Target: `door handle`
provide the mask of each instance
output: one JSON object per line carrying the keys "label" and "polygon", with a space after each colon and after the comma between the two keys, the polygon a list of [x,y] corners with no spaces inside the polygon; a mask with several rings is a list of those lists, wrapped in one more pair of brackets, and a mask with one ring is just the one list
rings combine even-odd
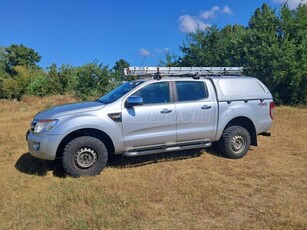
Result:
{"label": "door handle", "polygon": [[164,108],[166,109],[161,110],[160,112],[163,114],[171,113],[173,111],[171,110]]}
{"label": "door handle", "polygon": [[212,106],[205,105],[204,105],[200,108],[204,110],[212,108],[210,107]]}

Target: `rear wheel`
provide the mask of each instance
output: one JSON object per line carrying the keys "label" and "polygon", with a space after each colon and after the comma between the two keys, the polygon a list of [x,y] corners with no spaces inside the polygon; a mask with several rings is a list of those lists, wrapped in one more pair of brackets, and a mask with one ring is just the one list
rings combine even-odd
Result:
{"label": "rear wheel", "polygon": [[107,163],[108,157],[108,152],[106,147],[103,142],[98,139],[94,137],[88,136],[81,136],[70,141],[66,146],[63,152],[62,164],[65,170],[69,175],[74,177],[85,176],[89,176],[98,175],[103,170]]}
{"label": "rear wheel", "polygon": [[241,158],[246,154],[249,149],[251,142],[251,138],[249,132],[244,128],[240,126],[230,126],[225,129],[220,140],[218,144],[221,152],[225,157],[235,159]]}

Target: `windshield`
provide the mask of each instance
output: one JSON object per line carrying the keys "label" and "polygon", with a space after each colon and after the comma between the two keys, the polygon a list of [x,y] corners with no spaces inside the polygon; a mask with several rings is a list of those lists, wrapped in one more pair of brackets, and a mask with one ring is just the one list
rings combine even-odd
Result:
{"label": "windshield", "polygon": [[143,83],[145,81],[130,81],[121,85],[116,88],[98,99],[101,103],[107,104],[111,103],[115,101],[133,89],[137,86]]}

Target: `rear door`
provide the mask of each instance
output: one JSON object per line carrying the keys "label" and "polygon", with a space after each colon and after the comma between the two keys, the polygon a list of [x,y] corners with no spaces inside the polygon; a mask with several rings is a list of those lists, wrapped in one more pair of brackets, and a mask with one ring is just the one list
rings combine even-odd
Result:
{"label": "rear door", "polygon": [[174,81],[175,95],[175,103],[177,115],[176,121],[177,123],[177,142],[191,141],[196,140],[212,140],[215,134],[217,118],[217,102],[215,98],[213,89],[211,87],[211,82],[206,79],[204,80],[182,80]]}
{"label": "rear door", "polygon": [[175,105],[171,93],[170,86],[170,82],[166,81],[158,81],[146,85],[130,96],[140,96],[143,98],[144,104],[139,106],[135,106],[131,108],[123,108],[122,112],[123,124],[123,130],[125,146],[126,148],[145,147],[152,145],[164,145],[176,142],[176,116]]}

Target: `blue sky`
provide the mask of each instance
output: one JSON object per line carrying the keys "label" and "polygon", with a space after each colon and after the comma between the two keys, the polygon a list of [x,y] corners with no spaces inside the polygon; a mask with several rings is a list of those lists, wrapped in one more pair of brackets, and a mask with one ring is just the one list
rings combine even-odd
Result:
{"label": "blue sky", "polygon": [[[126,1],[112,0],[31,0],[0,0],[0,46],[8,46],[12,44],[22,44],[35,50],[42,56],[39,66],[43,67],[50,66],[52,62],[58,65],[67,64],[78,66],[97,60],[113,68],[116,61],[122,58],[134,66],[138,66],[142,64],[146,66],[159,64],[159,60],[164,58],[166,51],[180,55],[178,48],[185,40],[187,33],[193,31],[195,27],[204,28],[213,24],[222,27],[228,24],[236,24],[247,25],[249,19],[257,7],[260,7],[264,2],[277,9],[286,0],[268,0],[264,1],[252,0],[218,0],[214,1],[198,0],[141,1],[137,0]],[[290,7],[295,7],[301,0],[288,0]]]}

